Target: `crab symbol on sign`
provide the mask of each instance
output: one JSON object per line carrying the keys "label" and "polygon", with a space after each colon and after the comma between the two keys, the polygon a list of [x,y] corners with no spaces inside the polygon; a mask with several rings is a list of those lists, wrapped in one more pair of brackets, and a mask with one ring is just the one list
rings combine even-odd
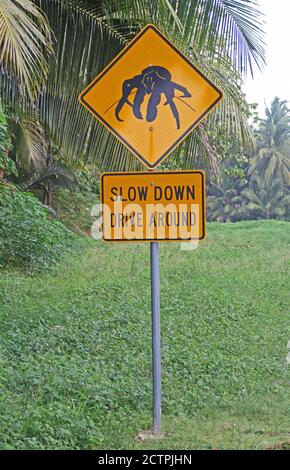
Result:
{"label": "crab symbol on sign", "polygon": [[[185,87],[172,81],[171,73],[165,68],[160,66],[153,66],[151,65],[143,70],[142,70],[141,74],[125,80],[122,86],[122,96],[115,109],[115,115],[118,121],[123,122],[123,119],[121,119],[120,114],[125,104],[131,106],[133,111],[134,116],[138,119],[143,119],[141,110],[141,106],[146,95],[150,95],[147,108],[146,119],[147,122],[152,122],[156,119],[158,112],[158,107],[161,101],[162,94],[165,96],[166,100],[164,104],[169,106],[175,119],[177,129],[180,129],[180,123],[179,112],[173,99],[190,98],[191,94]],[[183,93],[180,97],[175,96],[175,89]],[[135,96],[132,104],[129,100],[129,96],[135,93]]]}

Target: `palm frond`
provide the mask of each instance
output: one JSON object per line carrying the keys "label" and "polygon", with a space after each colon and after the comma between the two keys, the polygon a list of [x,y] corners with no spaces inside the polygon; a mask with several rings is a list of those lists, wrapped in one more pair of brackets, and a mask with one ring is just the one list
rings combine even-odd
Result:
{"label": "palm frond", "polygon": [[25,89],[30,98],[35,98],[47,76],[48,70],[48,65],[43,53],[43,51],[52,52],[51,43],[51,31],[45,17],[32,1],[28,0],[1,0],[0,9],[0,77],[4,80],[11,80],[11,73],[16,78],[22,88],[22,94]]}
{"label": "palm frond", "polygon": [[253,62],[260,68],[265,64],[264,39],[263,27],[264,25],[264,19],[259,6],[256,0],[186,0],[176,2],[176,12],[184,27],[184,36],[186,43],[190,43],[193,49],[201,52],[207,57],[211,59],[215,59],[226,54],[234,65],[239,73],[246,75],[248,70],[253,74]]}
{"label": "palm frond", "polygon": [[32,167],[36,169],[43,167],[46,157],[47,149],[44,137],[44,131],[39,121],[35,115],[31,113],[26,113],[18,110],[18,114],[11,118],[12,123],[11,124],[13,130],[15,154],[16,162],[20,165],[23,170],[27,170]]}
{"label": "palm frond", "polygon": [[73,187],[76,182],[76,177],[72,171],[68,168],[58,163],[54,163],[47,168],[41,171],[35,171],[31,173],[24,176],[19,182],[22,190],[26,191],[33,187],[38,187],[44,184],[49,183],[55,186],[62,187],[69,189]]}

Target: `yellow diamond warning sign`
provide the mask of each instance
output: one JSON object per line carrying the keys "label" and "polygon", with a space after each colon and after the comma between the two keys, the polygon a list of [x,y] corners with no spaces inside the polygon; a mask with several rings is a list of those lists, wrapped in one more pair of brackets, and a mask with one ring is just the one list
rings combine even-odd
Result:
{"label": "yellow diamond warning sign", "polygon": [[103,241],[182,241],[199,240],[205,238],[205,185],[203,171],[168,171],[166,172],[114,173],[106,173],[101,175],[101,195],[102,227]]}
{"label": "yellow diamond warning sign", "polygon": [[156,168],[217,104],[222,98],[222,92],[197,68],[153,25],[147,25],[80,95],[80,102],[90,111],[132,152],[150,169]]}

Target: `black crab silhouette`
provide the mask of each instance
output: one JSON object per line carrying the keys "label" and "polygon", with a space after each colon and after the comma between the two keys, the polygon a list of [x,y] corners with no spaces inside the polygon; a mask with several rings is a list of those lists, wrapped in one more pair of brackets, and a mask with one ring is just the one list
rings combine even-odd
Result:
{"label": "black crab silhouette", "polygon": [[[124,122],[120,117],[120,112],[126,103],[132,107],[134,116],[138,119],[143,119],[141,111],[141,106],[147,94],[151,95],[148,103],[146,117],[147,122],[151,122],[156,119],[158,112],[158,106],[161,100],[161,95],[164,94],[166,98],[164,105],[169,105],[169,106],[176,121],[177,129],[180,129],[180,120],[177,108],[174,102],[174,98],[190,98],[191,95],[187,89],[181,85],[171,81],[172,79],[171,73],[165,68],[160,66],[154,66],[150,65],[141,72],[141,74],[133,77],[124,81],[122,87],[122,96],[115,109],[115,115],[118,121]],[[133,104],[128,99],[129,95],[134,93],[133,89],[137,89],[134,97]],[[175,89],[183,93],[180,97],[175,97]]]}

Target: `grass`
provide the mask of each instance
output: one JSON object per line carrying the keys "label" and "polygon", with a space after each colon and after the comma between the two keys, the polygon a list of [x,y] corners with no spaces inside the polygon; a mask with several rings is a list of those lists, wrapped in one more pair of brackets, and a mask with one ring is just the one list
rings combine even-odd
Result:
{"label": "grass", "polygon": [[82,251],[66,259],[53,271],[29,277],[23,274],[10,271],[0,272],[0,449],[141,449],[150,448],[171,449],[249,449],[288,448],[290,440],[290,385],[289,366],[286,361],[289,332],[290,280],[290,223],[261,221],[232,224],[208,224],[208,238],[194,251],[181,251],[179,244],[161,244],[161,288],[163,380],[163,439],[141,442],[136,438],[139,432],[151,426],[151,346],[149,245],[107,245],[100,242],[86,242]]}

